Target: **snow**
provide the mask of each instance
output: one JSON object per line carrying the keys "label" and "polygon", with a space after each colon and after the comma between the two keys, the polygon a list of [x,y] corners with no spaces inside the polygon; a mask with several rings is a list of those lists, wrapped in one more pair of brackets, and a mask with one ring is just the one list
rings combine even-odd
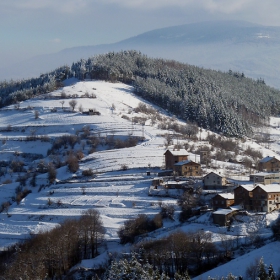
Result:
{"label": "snow", "polygon": [[168,150],[170,151],[172,155],[177,156],[187,156],[190,154],[184,149],[177,149],[179,150],[175,149],[177,150]]}
{"label": "snow", "polygon": [[[72,79],[67,81],[64,88],[44,96],[21,102],[19,110],[15,110],[12,105],[0,110],[0,156],[2,161],[23,160],[27,168],[34,166],[43,157],[48,163],[56,158],[46,158],[48,151],[52,147],[52,142],[43,142],[38,139],[34,141],[24,141],[32,134],[38,137],[48,135],[52,140],[61,135],[79,133],[85,126],[89,126],[92,135],[122,139],[132,136],[145,137],[134,147],[113,149],[100,145],[96,151],[89,155],[87,148],[83,151],[85,156],[80,162],[80,168],[76,174],[70,173],[65,165],[57,169],[57,181],[49,186],[46,173],[38,175],[36,180],[37,186],[33,188],[28,180],[26,187],[33,191],[18,204],[12,199],[19,184],[16,180],[18,173],[8,173],[0,179],[0,205],[8,200],[11,204],[8,210],[0,213],[0,250],[41,231],[45,231],[55,227],[68,218],[78,218],[86,209],[95,208],[99,211],[106,230],[105,238],[108,242],[108,250],[94,260],[84,260],[80,266],[89,268],[104,262],[109,253],[127,251],[130,247],[120,246],[117,232],[126,220],[141,214],[154,215],[160,212],[160,203],[174,204],[176,216],[179,210],[175,197],[181,194],[182,190],[168,190],[171,197],[159,196],[148,196],[152,182],[164,164],[164,155],[166,148],[164,135],[169,132],[161,130],[151,124],[149,116],[144,126],[135,124],[122,116],[131,118],[143,115],[132,111],[144,100],[133,95],[133,87],[118,83],[111,83],[100,81],[89,81],[81,82]],[[224,230],[223,234],[229,238],[241,238],[244,243],[248,235],[256,226],[255,215],[240,217],[245,223],[233,223],[230,232],[211,224],[211,212],[192,218],[188,223],[182,225],[177,221],[164,221],[164,227],[150,234],[150,238],[160,238],[178,230],[189,232],[202,229],[213,234],[213,243],[220,244],[220,231]],[[271,118],[272,150],[266,148],[250,139],[241,144],[262,151],[264,155],[275,156],[280,152],[279,142],[280,129],[272,124],[280,122],[280,118]],[[241,174],[245,168],[239,164],[227,163],[214,160],[211,164],[214,168],[204,168],[207,173],[215,171],[216,174],[227,174],[231,179],[235,176],[241,180],[250,176]],[[278,211],[263,216],[259,229],[260,235],[267,238],[271,237],[271,231],[268,227],[279,217]],[[278,254],[264,255],[270,249],[264,249],[264,253],[254,250],[248,256],[248,264],[251,257],[263,255],[266,263],[278,258]],[[211,275],[225,275],[233,269],[238,260],[235,259],[230,267],[219,266]],[[61,91],[76,98],[78,105],[73,113],[69,107],[69,101],[73,98],[61,99]],[[169,150],[177,155],[188,155],[190,160],[196,161],[197,155],[182,149],[178,151],[170,147]],[[201,141],[188,140],[190,145],[205,145],[207,130],[201,130]],[[78,111],[80,104],[85,111],[94,107],[101,115],[85,115]],[[81,176],[83,170],[92,169],[95,175],[86,178]],[[266,247],[278,252],[279,242]],[[85,93],[94,94],[97,98],[84,98]],[[24,152],[39,158],[24,158]],[[39,119],[34,118],[35,109],[39,111]],[[127,165],[130,169],[122,170],[122,165]],[[224,171],[230,167],[231,175]],[[166,195],[166,190],[152,190],[162,192]],[[74,149],[82,148],[77,143]],[[10,124],[11,131],[6,130]],[[168,114],[156,108],[163,114]]]}
{"label": "snow", "polygon": [[268,193],[275,192],[280,192],[280,185],[278,184],[271,184],[265,185],[259,184],[256,186],[258,186]]}
{"label": "snow", "polygon": [[234,199],[234,194],[232,193],[219,193],[218,195],[226,199]]}
{"label": "snow", "polygon": [[264,263],[268,265],[272,264],[275,272],[277,273],[280,268],[280,261],[279,263],[280,255],[280,242],[273,242],[264,246],[249,253],[239,257],[227,263],[200,275],[197,277],[193,278],[193,280],[208,280],[208,277],[220,277],[224,276],[225,277],[230,273],[236,276],[243,276],[243,279],[246,279],[246,268],[250,265],[254,263],[256,259],[264,258]]}

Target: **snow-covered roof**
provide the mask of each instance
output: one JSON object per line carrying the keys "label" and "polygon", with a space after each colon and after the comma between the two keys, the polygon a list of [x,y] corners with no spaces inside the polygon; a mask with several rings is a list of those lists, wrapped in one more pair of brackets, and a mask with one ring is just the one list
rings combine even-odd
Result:
{"label": "snow-covered roof", "polygon": [[248,191],[252,191],[255,187],[255,185],[253,184],[243,184],[245,185],[241,184],[243,185],[239,185]]}
{"label": "snow-covered roof", "polygon": [[234,194],[230,193],[218,193],[220,194],[216,194],[226,199],[234,199]]}
{"label": "snow-covered roof", "polygon": [[170,151],[172,155],[177,156],[188,156],[188,152],[184,149],[171,150],[169,149],[165,152]]}
{"label": "snow-covered roof", "polygon": [[[276,159],[275,157],[272,157],[268,156],[260,160],[260,163],[265,163],[275,158]],[[277,159],[277,160],[278,160],[279,159]]]}
{"label": "snow-covered roof", "polygon": [[183,160],[185,161],[181,161],[173,165],[180,166],[191,163],[196,163],[190,160]]}
{"label": "snow-covered roof", "polygon": [[220,177],[225,177],[221,174],[219,174],[215,172],[211,172],[207,174],[203,177],[210,176],[208,175],[213,174]]}
{"label": "snow-covered roof", "polygon": [[243,209],[241,205],[235,205],[228,207],[232,210],[242,210]]}
{"label": "snow-covered roof", "polygon": [[264,190],[265,192],[270,193],[276,192],[280,192],[280,184],[271,184],[265,185],[260,184],[256,185],[258,186]]}
{"label": "snow-covered roof", "polygon": [[185,181],[178,181],[170,180],[172,181],[167,181],[166,184],[177,184],[178,185],[183,184],[187,184],[187,182]]}
{"label": "snow-covered roof", "polygon": [[228,209],[219,209],[216,211],[212,213],[215,214],[221,214],[226,215],[231,213],[236,210]]}
{"label": "snow-covered roof", "polygon": [[279,175],[280,173],[279,172],[275,173],[267,172],[259,172],[257,173],[252,174],[249,176],[263,176],[263,177],[271,175],[271,176],[274,175]]}

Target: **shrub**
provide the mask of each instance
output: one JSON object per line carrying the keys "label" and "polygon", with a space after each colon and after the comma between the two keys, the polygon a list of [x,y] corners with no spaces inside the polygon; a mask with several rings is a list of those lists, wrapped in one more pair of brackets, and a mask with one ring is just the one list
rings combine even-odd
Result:
{"label": "shrub", "polygon": [[37,110],[35,110],[34,115],[35,119],[38,119],[39,117],[39,111]]}
{"label": "shrub", "polygon": [[93,176],[93,174],[94,174],[92,169],[90,167],[89,169],[83,170],[82,173],[83,176]]}
{"label": "shrub", "polygon": [[124,164],[121,165],[121,170],[124,171],[128,169],[128,165]]}
{"label": "shrub", "polygon": [[84,153],[80,150],[79,150],[75,153],[75,157],[76,156],[78,160],[82,160],[80,159],[84,158]]}
{"label": "shrub", "polygon": [[79,167],[79,163],[77,158],[76,156],[71,154],[67,159],[67,161],[66,161],[70,172],[74,173],[78,171]]}
{"label": "shrub", "polygon": [[8,179],[5,180],[1,183],[4,184],[8,184],[12,183],[12,180]]}
{"label": "shrub", "polygon": [[159,227],[163,224],[158,221],[158,217],[154,220],[155,219],[150,219],[147,215],[143,214],[141,214],[136,217],[136,219],[132,219],[125,221],[123,226],[119,229],[118,234],[121,244],[132,243],[134,242],[136,236],[153,231],[159,228]]}
{"label": "shrub", "polygon": [[275,237],[275,238],[280,239],[280,217],[278,217],[272,225],[271,228]]}
{"label": "shrub", "polygon": [[53,183],[54,182],[56,178],[57,172],[53,164],[51,162],[48,166],[48,179],[50,183]]}
{"label": "shrub", "polygon": [[163,204],[161,205],[161,209],[160,213],[163,219],[167,218],[173,220],[174,220],[174,215],[175,209],[173,205],[169,204]]}

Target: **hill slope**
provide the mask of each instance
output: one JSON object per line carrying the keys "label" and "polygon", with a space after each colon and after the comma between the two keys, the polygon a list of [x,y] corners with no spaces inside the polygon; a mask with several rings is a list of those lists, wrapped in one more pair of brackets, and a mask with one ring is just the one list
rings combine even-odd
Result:
{"label": "hill slope", "polygon": [[58,82],[68,77],[75,77],[82,80],[86,78],[119,81],[134,85],[134,92],[138,95],[165,109],[186,121],[195,122],[202,127],[217,132],[233,136],[249,135],[252,131],[252,126],[260,125],[271,115],[279,115],[280,92],[265,85],[264,81],[260,79],[256,81],[245,77],[243,73],[229,71],[228,73],[205,69],[173,61],[150,58],[135,51],[124,51],[116,53],[112,52],[105,55],[100,55],[73,63],[71,67],[63,67],[34,79],[19,82],[1,83],[0,88],[1,106],[27,99],[39,93],[47,92],[54,89]]}

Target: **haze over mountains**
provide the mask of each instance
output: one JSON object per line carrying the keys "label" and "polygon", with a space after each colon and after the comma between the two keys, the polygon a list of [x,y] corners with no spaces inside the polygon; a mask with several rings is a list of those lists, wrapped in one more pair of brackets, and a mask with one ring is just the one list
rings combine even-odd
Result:
{"label": "haze over mountains", "polygon": [[231,70],[244,72],[245,76],[264,79],[268,85],[280,88],[280,82],[278,78],[280,75],[280,27],[272,27],[259,25],[242,21],[214,21],[189,24],[159,29],[144,33],[113,44],[77,47],[65,49],[57,53],[37,56],[14,65],[10,65],[5,67],[0,67],[0,80],[4,80],[34,77],[63,65],[72,63],[82,58],[87,58],[93,55],[107,52],[132,49],[141,51],[141,52],[150,56],[178,60],[178,61],[213,69],[225,71]]}

